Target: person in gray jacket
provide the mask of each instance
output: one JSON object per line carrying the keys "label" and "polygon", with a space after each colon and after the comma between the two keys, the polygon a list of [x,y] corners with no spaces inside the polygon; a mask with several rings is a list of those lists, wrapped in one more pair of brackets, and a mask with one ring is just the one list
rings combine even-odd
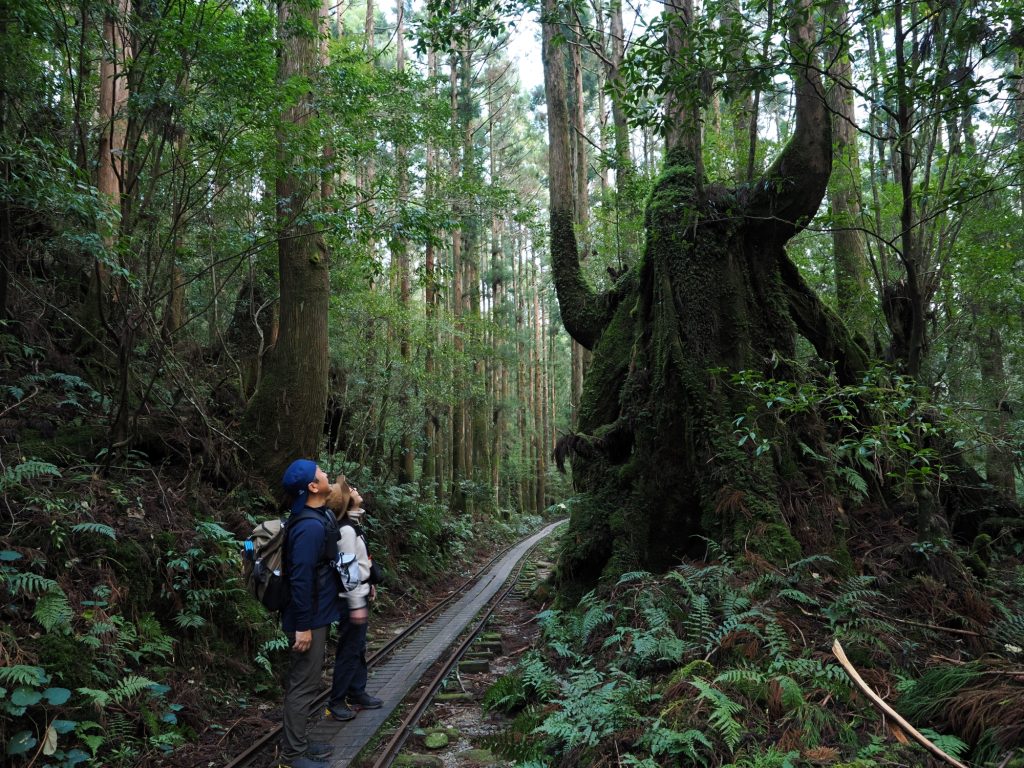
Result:
{"label": "person in gray jacket", "polygon": [[338,544],[339,552],[357,554],[361,583],[343,596],[347,601],[347,616],[344,611],[340,620],[331,694],[326,713],[327,717],[339,721],[351,720],[359,709],[374,709],[382,707],[382,701],[366,692],[368,676],[365,654],[370,600],[375,598],[375,586],[369,583],[371,567],[365,536],[360,524],[364,511],[362,505],[363,500],[357,489],[342,476],[338,480],[338,491],[333,495],[342,497],[340,503],[332,505],[338,517],[341,537]]}

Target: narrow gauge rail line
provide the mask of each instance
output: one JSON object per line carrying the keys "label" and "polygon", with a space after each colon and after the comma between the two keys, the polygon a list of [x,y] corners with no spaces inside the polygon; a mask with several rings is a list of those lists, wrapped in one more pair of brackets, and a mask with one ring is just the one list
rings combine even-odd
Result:
{"label": "narrow gauge rail line", "polygon": [[508,579],[507,585],[500,595],[492,600],[475,626],[446,660],[431,682],[400,723],[395,733],[371,768],[389,768],[395,760],[404,744],[431,703],[446,678],[460,661],[475,640],[481,635],[494,612],[517,586],[529,556],[540,543],[538,539],[519,560],[515,574]]}
{"label": "narrow gauge rail line", "polygon": [[[546,527],[541,531],[503,550],[496,555],[447,597],[431,608],[373,654],[367,661],[368,666],[372,668],[381,664],[401,646],[410,641],[425,624],[436,618],[444,611],[466,595],[474,585],[479,583],[487,572],[502,558],[512,551],[521,548],[530,541],[528,549],[531,549],[564,521],[559,521]],[[282,727],[278,724],[225,764],[224,768],[243,768],[251,763],[280,733]],[[329,697],[329,691],[324,691],[318,699],[315,706],[325,705]],[[525,556],[525,551],[516,558],[518,560]]]}

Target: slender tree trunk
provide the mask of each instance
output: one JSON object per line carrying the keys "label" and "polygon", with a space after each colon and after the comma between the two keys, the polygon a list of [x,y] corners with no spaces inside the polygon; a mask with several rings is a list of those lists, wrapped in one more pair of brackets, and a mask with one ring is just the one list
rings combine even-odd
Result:
{"label": "slender tree trunk", "polygon": [[[305,169],[310,165],[295,154],[293,133],[304,129],[311,115],[310,94],[306,93],[283,112],[277,138],[279,174],[276,185],[280,295],[280,327],[278,343],[268,357],[265,372],[247,409],[244,426],[248,445],[257,467],[268,480],[276,484],[284,467],[297,457],[319,458],[328,391],[328,337],[327,326],[329,299],[328,255],[322,239],[315,233],[311,214],[320,193],[319,173]],[[317,63],[318,49],[314,32],[319,30],[320,7],[303,2],[283,3],[279,8],[279,32],[282,48],[277,78],[282,85],[297,76],[312,76]]]}
{"label": "slender tree trunk", "polygon": [[636,173],[632,155],[630,133],[624,105],[626,87],[620,75],[625,55],[625,36],[622,12],[622,0],[610,0],[610,49],[607,68],[607,81],[610,86],[612,119],[614,132],[616,231],[617,254],[621,263],[631,264],[639,257],[642,246],[640,191],[635,189]]}
{"label": "slender tree trunk", "polygon": [[520,474],[518,486],[519,510],[524,513],[528,512],[532,497],[529,490],[532,474],[529,461],[531,443],[527,430],[526,415],[529,411],[529,394],[527,386],[527,369],[529,350],[526,344],[526,298],[527,294],[524,278],[524,253],[526,236],[520,227],[517,231],[517,237],[515,247],[515,274],[516,278],[514,294],[516,299],[517,393],[517,428],[519,436],[519,464]]}
{"label": "slender tree trunk", "polygon": [[536,474],[535,495],[535,512],[539,514],[545,509],[546,487],[545,489],[546,469],[544,406],[546,399],[544,389],[544,362],[543,358],[544,346],[543,330],[540,311],[539,277],[536,262],[531,259],[531,275],[532,283],[531,294],[533,314],[534,347],[532,357],[533,379],[533,402],[535,461],[534,470]]}
{"label": "slender tree trunk", "polygon": [[986,446],[986,479],[1010,499],[1015,498],[1016,487],[1013,455],[1009,447],[1011,406],[1009,400],[1010,387],[1005,369],[1002,337],[998,328],[990,326],[987,331],[980,332],[977,339],[980,362],[981,383],[985,407],[985,430],[994,437],[996,441]]}
{"label": "slender tree trunk", "polygon": [[[188,150],[189,144],[187,130],[181,126],[178,130],[175,142],[172,177],[174,188],[171,225],[173,232],[169,274],[169,294],[162,325],[162,333],[166,343],[173,343],[173,338],[184,321],[185,285],[184,274],[178,261],[185,255],[186,203],[188,192]],[[188,78],[186,74],[181,87],[181,92],[188,92]]]}
{"label": "slender tree trunk", "polygon": [[[400,353],[406,374],[402,383],[402,392],[399,406],[403,428],[401,442],[401,459],[398,477],[400,483],[412,483],[415,477],[414,421],[410,418],[409,391],[411,384],[412,357],[410,339],[410,261],[408,244],[400,237],[395,239],[392,249],[399,271],[399,303],[401,308],[400,341]],[[396,38],[396,70],[400,75],[404,75],[405,65],[404,32],[404,0],[396,0],[397,23]],[[400,200],[404,201],[409,196],[408,161],[404,147],[396,147],[396,162],[398,177],[398,193]]]}
{"label": "slender tree trunk", "polygon": [[[678,84],[670,84],[665,97],[665,135],[666,155],[671,156],[676,152],[683,163],[692,164],[694,177],[699,190],[702,185],[704,173],[701,140],[701,119],[698,105],[693,102],[692,89],[684,93]],[[681,60],[684,51],[689,45],[688,37],[692,23],[693,11],[692,0],[664,0],[663,5],[666,18],[666,48],[670,62]]]}
{"label": "slender tree trunk", "polygon": [[[467,478],[467,467],[465,449],[466,420],[465,377],[461,369],[464,350],[463,327],[463,233],[461,227],[452,233],[452,305],[455,334],[454,343],[454,354],[457,368],[453,378],[454,402],[451,425],[452,441],[451,505],[454,512],[461,513],[466,511],[466,498],[462,484]],[[460,115],[458,55],[453,52],[450,63],[450,97],[451,123],[454,132],[459,125]],[[458,146],[453,146],[451,152],[451,178],[459,178],[462,172]],[[461,203],[456,203],[455,220],[461,222]]]}
{"label": "slender tree trunk", "polygon": [[829,73],[833,81],[830,104],[834,117],[833,133],[835,144],[833,172],[829,184],[829,197],[833,226],[833,252],[838,310],[849,328],[868,342],[873,338],[874,298],[869,282],[870,271],[861,230],[860,185],[856,113],[852,88],[853,72],[849,47],[849,36],[852,32],[845,0],[834,0],[827,11],[833,27],[833,41],[827,52],[827,60],[831,63]]}
{"label": "slender tree trunk", "polygon": [[[440,440],[438,405],[428,397],[425,401],[423,464],[421,474],[421,489],[439,500],[443,490],[441,463],[438,459]],[[437,299],[435,265],[435,247],[432,237],[426,244],[424,250],[424,284],[425,308],[429,337],[435,343],[428,343],[425,352],[424,368],[427,381],[433,381],[435,376],[434,346],[437,341],[436,318]],[[425,170],[425,198],[428,205],[432,202],[435,194],[436,152],[432,139],[428,138],[426,147]],[[437,59],[435,49],[431,46],[427,52],[427,74],[433,91],[436,96]],[[433,490],[429,492],[428,484],[433,484]]]}
{"label": "slender tree trunk", "polygon": [[[125,108],[128,100],[126,61],[130,55],[125,27],[130,11],[130,0],[118,0],[117,6],[105,15],[103,23],[103,53],[100,65],[99,88],[99,118],[100,124],[97,171],[97,190],[113,215],[100,225],[100,234],[105,249],[111,254],[116,250],[121,208],[121,177],[123,173],[126,132]],[[86,326],[95,331],[104,320],[106,298],[111,288],[109,267],[103,261],[95,260],[91,274],[86,310]]]}

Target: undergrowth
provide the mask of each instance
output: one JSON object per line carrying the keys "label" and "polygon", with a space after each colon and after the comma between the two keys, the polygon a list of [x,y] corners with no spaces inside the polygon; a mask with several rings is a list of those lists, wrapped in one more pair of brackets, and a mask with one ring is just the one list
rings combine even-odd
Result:
{"label": "undergrowth", "polygon": [[[889,598],[871,577],[844,575],[838,563],[825,556],[812,556],[780,570],[735,560],[709,542],[712,557],[707,564],[685,563],[661,577],[642,572],[626,573],[610,591],[588,593],[574,609],[542,612],[544,647],[527,653],[513,672],[499,680],[486,695],[485,708],[513,717],[503,733],[490,738],[489,746],[523,766],[621,765],[648,768],[667,765],[692,765],[710,768],[778,768],[826,764],[848,767],[929,765],[927,753],[867,705],[829,649],[837,638],[864,677],[949,755],[988,766],[1024,745],[1019,713],[1024,705],[1020,647],[1001,641],[1006,629],[992,632],[978,652],[986,662],[974,661],[954,637],[948,660],[929,659],[922,649],[942,635],[941,626],[929,630],[902,623],[911,593]],[[1000,595],[1003,627],[1015,627],[1024,615],[1024,589]],[[998,694],[986,695],[994,676],[998,675]]]}

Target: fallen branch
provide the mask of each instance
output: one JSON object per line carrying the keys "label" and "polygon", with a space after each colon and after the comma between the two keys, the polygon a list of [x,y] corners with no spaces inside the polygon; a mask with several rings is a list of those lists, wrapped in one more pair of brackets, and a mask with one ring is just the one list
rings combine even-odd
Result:
{"label": "fallen branch", "polygon": [[832,651],[841,665],[855,684],[881,712],[889,717],[895,722],[909,735],[935,756],[958,768],[968,768],[964,764],[958,761],[940,749],[912,726],[867,685],[848,659],[838,639],[833,644]]}

